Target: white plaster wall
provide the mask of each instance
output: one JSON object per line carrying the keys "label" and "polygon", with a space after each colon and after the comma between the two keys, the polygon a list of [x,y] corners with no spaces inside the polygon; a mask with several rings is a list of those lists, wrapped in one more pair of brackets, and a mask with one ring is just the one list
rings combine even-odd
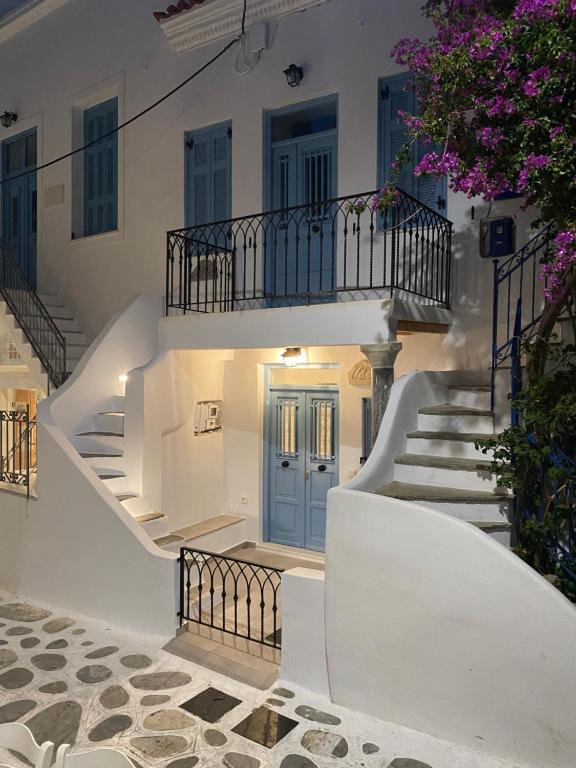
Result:
{"label": "white plaster wall", "polygon": [[[118,233],[72,240],[72,200],[80,191],[71,187],[72,167],[70,160],[39,173],[39,218],[40,282],[50,287],[53,272],[93,337],[114,313],[137,292],[161,293],[164,288],[165,231],[184,225],[184,132],[231,118],[233,125],[233,216],[262,211],[263,111],[329,94],[338,94],[339,122],[339,194],[350,194],[375,188],[377,176],[377,132],[378,78],[398,71],[388,52],[396,41],[407,35],[425,37],[430,29],[420,13],[421,0],[353,0],[336,0],[281,20],[275,30],[273,45],[249,77],[237,77],[233,71],[235,52],[231,51],[209,71],[123,133],[120,142],[121,229]],[[158,8],[158,0],[73,0],[0,46],[0,71],[11,74],[0,81],[0,102],[18,113],[19,121],[2,138],[37,124],[39,131],[39,163],[71,149],[73,107],[114,87],[120,95],[120,115],[130,117],[177,84],[220,49],[220,41],[178,56],[169,45],[151,13]],[[491,291],[490,264],[479,259],[476,250],[477,222],[483,213],[477,208],[475,223],[470,220],[470,201],[450,194],[448,214],[456,223],[454,272],[456,324],[445,347],[464,364],[486,364]],[[305,79],[298,89],[288,88],[282,71],[292,60],[304,66]],[[54,207],[43,207],[44,190],[61,185],[65,188],[65,204]],[[492,212],[518,210],[515,202],[502,202]],[[284,343],[273,338],[269,345]]]}
{"label": "white plaster wall", "polygon": [[443,514],[416,505],[339,487],[329,493],[326,572],[326,634],[331,698],[336,703],[533,767],[567,768],[576,762],[576,739],[573,714],[576,701],[576,613],[573,605],[526,564],[474,527]]}

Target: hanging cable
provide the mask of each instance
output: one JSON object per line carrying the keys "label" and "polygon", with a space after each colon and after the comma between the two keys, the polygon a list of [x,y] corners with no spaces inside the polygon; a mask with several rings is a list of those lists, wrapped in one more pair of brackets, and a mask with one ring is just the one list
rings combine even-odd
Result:
{"label": "hanging cable", "polygon": [[0,186],[53,166],[78,154],[114,135],[118,133],[144,116],[156,108],[201,74],[219,59],[234,45],[241,39],[238,37],[232,40],[223,48],[201,67],[179,84],[152,104],[115,128],[105,133],[96,139],[70,151],[54,159],[34,168],[21,173],[8,179],[0,180]]}

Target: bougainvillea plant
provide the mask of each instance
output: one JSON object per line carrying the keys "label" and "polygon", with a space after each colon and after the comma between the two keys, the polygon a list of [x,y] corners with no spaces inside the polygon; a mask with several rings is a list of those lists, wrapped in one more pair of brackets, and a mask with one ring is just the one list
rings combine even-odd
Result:
{"label": "bougainvillea plant", "polygon": [[415,169],[415,174],[448,175],[451,189],[490,201],[503,192],[518,192],[535,211],[535,223],[555,221],[559,231],[552,254],[542,273],[547,277],[546,306],[536,338],[547,339],[561,311],[576,304],[576,0],[429,0],[423,9],[436,28],[430,40],[402,39],[392,52],[397,62],[414,72],[419,114],[403,116],[412,139],[431,143],[431,151],[425,154]]}

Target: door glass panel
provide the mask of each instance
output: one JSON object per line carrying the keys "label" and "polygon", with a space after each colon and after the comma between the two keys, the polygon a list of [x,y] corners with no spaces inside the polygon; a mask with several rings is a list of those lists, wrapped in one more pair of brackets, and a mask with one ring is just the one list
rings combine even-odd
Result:
{"label": "door glass panel", "polygon": [[277,405],[277,444],[276,451],[278,456],[283,457],[297,457],[298,453],[298,447],[297,412],[298,408],[297,403],[293,400],[285,399],[287,400],[280,400]]}
{"label": "door glass panel", "polygon": [[19,236],[19,197],[15,195],[12,199],[12,230],[11,235],[15,238]]}
{"label": "door glass panel", "polygon": [[305,105],[285,114],[275,115],[271,121],[271,138],[272,142],[284,141],[321,132],[336,129],[336,100],[313,105]]}
{"label": "door glass panel", "polygon": [[37,191],[33,190],[31,194],[31,233],[36,235],[37,231]]}
{"label": "door glass panel", "polygon": [[332,399],[324,401],[316,401],[313,406],[313,435],[312,458],[321,461],[331,461],[335,458],[334,449],[334,438],[333,421],[334,407]]}
{"label": "door glass panel", "polygon": [[24,168],[25,153],[25,142],[21,139],[8,143],[6,147],[6,173],[11,174],[21,170]]}
{"label": "door glass panel", "polygon": [[25,142],[25,159],[26,167],[31,167],[36,165],[37,159],[37,146],[36,133],[26,137]]}

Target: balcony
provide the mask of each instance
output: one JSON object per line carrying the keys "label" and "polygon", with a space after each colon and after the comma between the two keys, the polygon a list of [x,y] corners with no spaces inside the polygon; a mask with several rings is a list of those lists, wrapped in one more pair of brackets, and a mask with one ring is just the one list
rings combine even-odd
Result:
{"label": "balcony", "polygon": [[166,315],[182,312],[209,313],[397,297],[429,306],[449,308],[451,295],[451,222],[399,189],[395,204],[383,211],[372,211],[370,204],[376,192],[370,192],[171,231],[167,235],[166,286]]}

